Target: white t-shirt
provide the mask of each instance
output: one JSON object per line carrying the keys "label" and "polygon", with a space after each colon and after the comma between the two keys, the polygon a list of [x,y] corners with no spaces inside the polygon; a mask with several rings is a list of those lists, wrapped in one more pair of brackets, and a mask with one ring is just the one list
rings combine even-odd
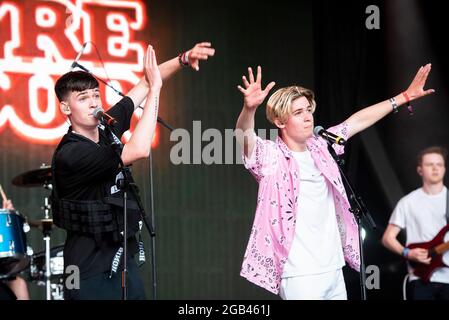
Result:
{"label": "white t-shirt", "polygon": [[[446,215],[447,188],[445,186],[440,193],[435,195],[430,195],[425,193],[422,188],[416,189],[401,199],[394,210],[389,222],[390,224],[394,224],[402,229],[406,229],[406,245],[413,243],[427,242],[433,239],[442,228],[447,224]],[[436,282],[449,283],[449,267],[443,267],[435,270],[431,277],[431,282]],[[449,265],[449,254],[447,251],[443,256],[443,262]],[[410,276],[410,280],[419,279],[411,273],[413,269],[409,268]],[[445,241],[449,241],[449,234],[446,234]]]}
{"label": "white t-shirt", "polygon": [[298,163],[300,170],[300,181],[298,205],[298,211],[296,215],[296,226],[294,238],[282,276],[283,278],[302,275],[317,274],[339,269],[345,265],[341,241],[337,223],[332,188],[329,183],[317,168],[309,151],[302,152],[291,152]]}

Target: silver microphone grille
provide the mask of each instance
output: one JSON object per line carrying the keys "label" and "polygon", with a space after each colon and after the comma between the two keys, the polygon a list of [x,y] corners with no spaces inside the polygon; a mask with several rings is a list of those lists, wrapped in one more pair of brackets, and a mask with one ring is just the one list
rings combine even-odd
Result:
{"label": "silver microphone grille", "polygon": [[318,136],[321,131],[325,129],[321,126],[316,126],[313,131],[315,136]]}
{"label": "silver microphone grille", "polygon": [[103,112],[104,114],[104,110],[101,108],[103,107],[97,106],[92,113],[92,114],[96,119],[100,119],[102,114]]}

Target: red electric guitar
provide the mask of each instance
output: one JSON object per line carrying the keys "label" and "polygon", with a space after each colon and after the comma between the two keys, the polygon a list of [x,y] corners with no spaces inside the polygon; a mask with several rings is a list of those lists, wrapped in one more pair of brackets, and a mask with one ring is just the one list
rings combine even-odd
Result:
{"label": "red electric guitar", "polygon": [[449,230],[449,224],[440,230],[438,234],[429,242],[417,243],[410,244],[407,246],[409,249],[420,248],[427,249],[431,258],[430,264],[428,265],[417,262],[411,261],[409,262],[414,269],[413,273],[417,276],[420,277],[423,282],[428,283],[432,274],[436,268],[447,266],[443,261],[442,256],[449,248],[449,242],[444,242],[445,235]]}

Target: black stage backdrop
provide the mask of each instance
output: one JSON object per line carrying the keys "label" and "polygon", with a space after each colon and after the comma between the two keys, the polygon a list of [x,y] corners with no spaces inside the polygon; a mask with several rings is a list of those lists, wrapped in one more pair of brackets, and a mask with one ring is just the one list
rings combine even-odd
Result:
{"label": "black stage backdrop", "polygon": [[[438,144],[448,147],[447,72],[447,50],[440,44],[444,10],[438,2],[398,1],[392,4],[381,1],[191,1],[146,1],[147,26],[135,37],[154,46],[160,63],[201,41],[211,41],[216,50],[216,56],[201,65],[199,73],[186,69],[164,83],[159,115],[176,128],[184,128],[193,136],[195,126],[201,125],[201,132],[214,128],[221,132],[224,143],[226,129],[233,129],[242,105],[241,93],[236,88],[248,66],[262,65],[264,82],[275,80],[277,88],[295,83],[315,90],[317,98],[316,124],[326,126],[339,123],[361,108],[391,97],[406,89],[419,66],[432,61],[433,68],[427,87],[436,89],[437,93],[414,104],[415,114],[410,117],[404,109],[398,115],[390,115],[362,135],[353,138],[347,146],[346,170],[365,202],[378,226],[377,230],[367,229],[365,244],[366,264],[380,267],[380,290],[368,290],[368,299],[402,299],[401,287],[406,265],[380,245],[380,238],[396,202],[403,195],[418,187],[420,182],[415,172],[415,156],[419,150],[429,145]],[[257,184],[241,164],[224,164],[225,147],[215,152],[222,152],[222,164],[172,164],[169,153],[178,142],[170,140],[170,131],[159,126],[159,144],[153,151],[154,200],[156,231],[157,299],[279,299],[238,276],[253,219],[257,194]],[[30,143],[20,138],[7,126],[0,131],[1,163],[1,183],[18,210],[30,219],[43,218],[41,207],[48,192],[42,188],[19,188],[11,184],[12,178],[23,172],[38,168],[41,163],[49,164],[54,145]],[[149,161],[141,161],[132,167],[148,212],[150,207]],[[370,5],[377,5],[380,13],[380,29],[370,30],[364,25],[369,14],[364,11]],[[345,269],[349,298],[359,299],[358,273]],[[32,229],[27,235],[28,244],[36,252],[44,249],[40,230]],[[150,257],[147,253],[147,263],[141,268],[149,299],[153,295]],[[270,129],[263,105],[257,113],[256,128]],[[32,299],[44,299],[44,288],[29,281]],[[52,247],[64,241],[64,231],[55,229],[52,239]],[[147,252],[151,250],[148,234],[145,230],[144,235]],[[196,151],[192,146],[189,159],[192,163]],[[202,141],[202,148],[210,142]]]}

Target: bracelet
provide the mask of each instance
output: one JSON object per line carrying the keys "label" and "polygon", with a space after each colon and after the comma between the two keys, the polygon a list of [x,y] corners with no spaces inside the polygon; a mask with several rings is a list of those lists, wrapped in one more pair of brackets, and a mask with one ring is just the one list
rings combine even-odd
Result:
{"label": "bracelet", "polygon": [[405,91],[402,93],[405,99],[406,99],[406,103],[409,103],[410,101],[410,99],[406,91]]}
{"label": "bracelet", "polygon": [[406,247],[405,247],[402,252],[402,256],[407,259],[408,257],[408,256],[410,249]]}
{"label": "bracelet", "polygon": [[186,61],[185,57],[186,53],[185,52],[178,54],[178,59],[179,63],[182,67],[186,67],[190,65],[189,64],[188,60]]}
{"label": "bracelet", "polygon": [[390,98],[389,101],[391,104],[393,108],[393,113],[397,113],[398,111],[398,106],[394,97],[392,98]]}
{"label": "bracelet", "polygon": [[409,115],[413,115],[414,114],[412,106],[410,104],[410,99],[406,91],[405,91],[402,93],[405,99],[406,99],[406,103],[409,114]]}
{"label": "bracelet", "polygon": [[187,65],[190,65],[189,56],[190,51],[186,51],[188,52],[185,52],[183,58],[186,64],[187,62]]}

